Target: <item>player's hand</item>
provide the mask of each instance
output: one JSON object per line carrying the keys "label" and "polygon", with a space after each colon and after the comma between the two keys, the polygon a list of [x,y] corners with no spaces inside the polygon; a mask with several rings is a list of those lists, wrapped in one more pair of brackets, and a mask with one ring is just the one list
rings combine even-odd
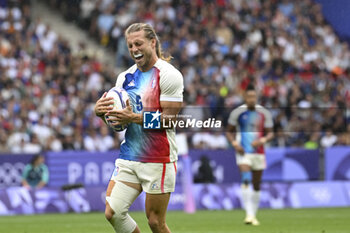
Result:
{"label": "player's hand", "polygon": [[266,143],[266,139],[265,141],[264,138],[260,138],[262,139],[255,140],[251,143],[252,147],[256,148],[260,146],[261,146]]}
{"label": "player's hand", "polygon": [[245,152],[243,147],[240,145],[238,145],[235,149],[239,154],[239,155],[243,156]]}
{"label": "player's hand", "polygon": [[235,141],[231,142],[232,145],[236,151],[239,155],[243,156],[245,152],[243,147],[238,143]]}
{"label": "player's hand", "polygon": [[127,100],[126,103],[126,108],[119,110],[111,110],[106,113],[106,116],[111,116],[111,119],[109,120],[111,125],[122,125],[130,123],[134,117],[134,113],[130,104],[129,100]]}
{"label": "player's hand", "polygon": [[109,111],[113,109],[113,98],[111,97],[106,98],[107,93],[106,91],[98,101],[97,101],[94,109],[96,116],[102,116],[108,112]]}

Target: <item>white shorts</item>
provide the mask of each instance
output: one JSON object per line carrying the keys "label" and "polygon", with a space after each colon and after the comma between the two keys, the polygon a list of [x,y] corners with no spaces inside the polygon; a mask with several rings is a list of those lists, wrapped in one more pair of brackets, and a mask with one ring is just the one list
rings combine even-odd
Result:
{"label": "white shorts", "polygon": [[122,181],[141,184],[142,188],[146,193],[155,194],[174,192],[175,188],[177,167],[177,162],[165,163],[146,163],[142,162],[132,161],[121,159],[117,159],[115,162],[115,169],[110,180],[117,181]]}
{"label": "white shorts", "polygon": [[237,153],[236,154],[236,161],[237,165],[248,165],[250,166],[252,170],[265,170],[267,166],[266,165],[266,158],[264,154],[249,153],[245,153],[243,156]]}

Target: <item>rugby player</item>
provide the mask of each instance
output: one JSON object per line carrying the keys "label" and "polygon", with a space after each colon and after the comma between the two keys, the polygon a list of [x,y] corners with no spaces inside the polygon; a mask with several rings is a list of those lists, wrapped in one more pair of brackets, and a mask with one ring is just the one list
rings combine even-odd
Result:
{"label": "rugby player", "polygon": [[117,77],[116,86],[125,89],[129,95],[129,101],[126,108],[122,110],[113,110],[109,107],[113,102],[110,98],[106,98],[106,92],[97,102],[95,108],[96,115],[102,118],[106,115],[117,119],[114,124],[128,124],[125,135],[125,139],[121,144],[119,156],[115,163],[115,169],[107,189],[105,216],[117,233],[137,233],[141,231],[128,213],[128,209],[142,191],[146,193],[145,207],[149,225],[152,232],[165,233],[171,232],[166,223],[166,213],[171,191],[174,193],[177,164],[177,146],[175,140],[175,128],[163,128],[159,130],[143,130],[143,111],[161,111],[161,118],[167,116],[168,120],[174,120],[182,107],[183,95],[183,76],[176,68],[169,63],[170,57],[164,57],[159,39],[153,27],[144,23],[136,23],[129,26],[124,33],[130,55],[136,63]]}
{"label": "rugby player", "polygon": [[[241,173],[242,186],[241,184],[242,191],[241,193],[244,209],[245,207],[246,215],[244,222],[247,224],[258,225],[260,224],[256,217],[257,212],[260,200],[260,187],[261,179],[264,169],[266,169],[266,161],[264,151],[264,144],[273,138],[273,121],[270,112],[262,106],[257,104],[257,93],[253,86],[249,85],[245,91],[244,99],[245,103],[232,111],[228,120],[227,138],[234,148],[236,152],[236,161]],[[249,188],[251,182],[253,185],[253,191]]]}

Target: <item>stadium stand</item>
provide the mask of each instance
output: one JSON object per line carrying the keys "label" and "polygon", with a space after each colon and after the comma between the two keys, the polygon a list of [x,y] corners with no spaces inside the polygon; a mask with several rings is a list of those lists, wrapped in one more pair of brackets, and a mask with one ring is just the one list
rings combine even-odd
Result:
{"label": "stadium stand", "polygon": [[[337,138],[333,145],[350,145],[350,115],[349,111],[350,105],[350,52],[348,44],[339,40],[332,28],[323,18],[320,6],[312,1],[261,1],[257,0],[241,1],[172,1],[168,0],[115,2],[110,0],[92,0],[70,1],[48,1],[53,6],[61,10],[67,21],[74,21],[84,28],[103,45],[115,49],[118,66],[125,67],[130,65],[122,30],[133,21],[144,21],[154,25],[161,38],[163,48],[174,57],[173,62],[183,72],[185,81],[185,101],[187,106],[209,106],[209,116],[225,120],[229,112],[241,102],[242,91],[251,82],[261,91],[261,102],[272,110],[278,135],[272,145],[303,146],[308,140],[319,142],[330,130]],[[94,104],[104,90],[108,90],[114,84],[116,76],[112,70],[92,57],[85,56],[83,50],[77,56],[71,53],[69,42],[63,39],[47,26],[30,18],[30,7],[28,2],[23,1],[12,6],[3,6],[0,10],[0,52],[1,91],[0,100],[0,152],[32,152],[38,150],[51,150],[78,149],[98,150],[100,140],[108,140],[111,149],[119,146],[119,135],[107,134],[102,122],[92,114]],[[91,146],[91,141],[97,146]]]}
{"label": "stadium stand", "polygon": [[[113,70],[91,57],[84,56],[84,49],[76,55],[72,54],[69,42],[58,35],[47,25],[31,19],[30,5],[22,1],[21,3],[15,2],[5,7],[0,8],[1,26],[1,56],[0,60],[1,78],[0,85],[1,93],[0,136],[1,152],[26,153],[37,153],[42,150],[49,150],[58,151],[66,149],[92,149],[84,145],[91,139],[88,133],[100,127],[102,136],[106,130],[99,120],[94,117],[93,110],[94,102],[99,96],[99,92],[115,83]],[[109,135],[99,137],[99,140],[113,141],[112,146],[107,146],[108,150],[115,145],[119,145],[119,139],[116,139]]]}

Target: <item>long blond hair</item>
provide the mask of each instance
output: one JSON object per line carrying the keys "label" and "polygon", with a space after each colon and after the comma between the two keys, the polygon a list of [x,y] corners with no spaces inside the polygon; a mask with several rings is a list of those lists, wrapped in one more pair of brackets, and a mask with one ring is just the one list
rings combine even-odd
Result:
{"label": "long blond hair", "polygon": [[125,34],[125,39],[127,35],[131,33],[136,32],[143,30],[145,34],[145,37],[150,40],[152,39],[156,39],[156,53],[158,57],[168,62],[174,57],[170,56],[165,57],[162,50],[161,46],[160,41],[154,29],[151,25],[144,23],[136,23],[132,24],[126,29]]}

